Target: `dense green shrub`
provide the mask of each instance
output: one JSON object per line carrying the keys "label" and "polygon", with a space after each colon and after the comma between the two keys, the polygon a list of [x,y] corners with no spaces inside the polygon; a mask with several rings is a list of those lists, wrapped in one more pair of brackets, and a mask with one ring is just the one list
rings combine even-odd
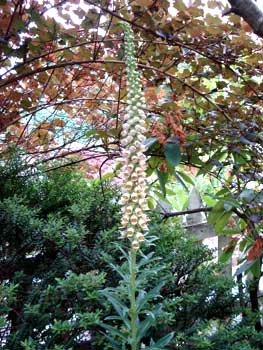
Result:
{"label": "dense green shrub", "polygon": [[1,345],[6,349],[60,349],[76,349],[87,336],[87,329],[91,333],[96,330],[102,310],[98,301],[99,297],[98,291],[105,283],[106,270],[109,270],[101,255],[109,246],[108,255],[116,249],[110,246],[110,242],[115,239],[118,219],[117,193],[105,184],[104,190],[97,181],[87,182],[82,175],[70,169],[60,169],[51,173],[39,172],[34,175],[15,157],[0,167],[1,196],[0,201],[0,262],[1,282],[0,287]]}

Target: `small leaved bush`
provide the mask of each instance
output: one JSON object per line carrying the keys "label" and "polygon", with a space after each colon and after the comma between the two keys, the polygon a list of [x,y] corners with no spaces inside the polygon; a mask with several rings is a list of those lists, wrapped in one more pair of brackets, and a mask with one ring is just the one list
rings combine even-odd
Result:
{"label": "small leaved bush", "polygon": [[0,169],[0,182],[6,184],[1,188],[0,207],[0,228],[1,232],[0,243],[0,328],[0,343],[5,350],[18,349],[75,349],[88,341],[93,333],[97,332],[103,309],[99,301],[100,297],[99,291],[104,285],[107,277],[114,283],[115,276],[107,272],[108,266],[101,255],[114,254],[115,248],[109,246],[119,220],[117,203],[118,193],[106,184],[103,192],[98,181],[87,182],[84,176],[71,169],[59,169],[49,174],[40,169],[32,174],[21,159],[10,156],[9,162],[2,161]]}

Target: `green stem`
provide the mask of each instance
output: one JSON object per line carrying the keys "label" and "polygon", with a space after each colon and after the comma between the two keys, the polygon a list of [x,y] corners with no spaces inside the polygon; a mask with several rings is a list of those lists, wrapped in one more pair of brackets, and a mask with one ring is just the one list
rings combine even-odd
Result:
{"label": "green stem", "polygon": [[138,350],[137,347],[138,346],[137,339],[137,316],[138,318],[136,307],[136,277],[137,271],[136,260],[137,250],[135,249],[131,249],[131,261],[130,282],[130,308],[131,328],[131,336],[132,340],[131,345],[131,350]]}

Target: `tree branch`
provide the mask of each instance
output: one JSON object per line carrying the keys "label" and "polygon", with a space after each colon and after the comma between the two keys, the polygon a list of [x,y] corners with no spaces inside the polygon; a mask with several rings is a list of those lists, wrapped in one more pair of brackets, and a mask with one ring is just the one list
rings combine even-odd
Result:
{"label": "tree branch", "polygon": [[205,207],[203,208],[198,208],[189,210],[174,212],[168,213],[170,212],[163,213],[163,219],[168,219],[166,218],[172,217],[184,215],[197,213],[200,212],[208,212],[212,210],[212,207]]}
{"label": "tree branch", "polygon": [[226,15],[232,13],[233,13],[243,18],[250,26],[253,29],[254,33],[263,38],[263,12],[258,6],[254,0],[229,0],[231,7],[228,11],[223,14]]}

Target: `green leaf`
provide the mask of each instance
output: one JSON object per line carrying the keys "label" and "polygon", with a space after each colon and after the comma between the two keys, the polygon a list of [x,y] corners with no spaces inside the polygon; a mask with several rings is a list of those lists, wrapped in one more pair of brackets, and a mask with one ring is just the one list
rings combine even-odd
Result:
{"label": "green leaf", "polygon": [[126,276],[121,269],[121,267],[119,267],[119,266],[112,263],[109,263],[109,264],[112,268],[114,270],[119,274],[124,281],[128,282],[129,280],[129,276]]}
{"label": "green leaf", "polygon": [[147,201],[149,209],[152,210],[156,207],[156,200],[155,202],[154,198],[148,197]]}
{"label": "green leaf", "polygon": [[229,217],[230,218],[232,214],[232,212],[225,212],[224,214],[220,216],[216,222],[215,227],[215,231],[217,234],[222,233],[223,228],[227,225]]}
{"label": "green leaf", "polygon": [[120,350],[120,344],[115,340],[107,334],[103,333],[104,336],[109,342],[113,348],[115,350]]}
{"label": "green leaf", "polygon": [[110,293],[108,289],[103,289],[105,290],[100,291],[101,294],[107,298],[110,303],[111,303],[118,314],[122,319],[126,314],[127,314],[129,310],[127,306],[120,300],[111,293]]}
{"label": "green leaf", "polygon": [[254,261],[245,261],[243,264],[238,267],[233,277],[237,276],[242,273],[245,272],[247,272],[254,263]]}
{"label": "green leaf", "polygon": [[143,142],[147,149],[147,150],[158,141],[158,138],[156,137],[152,137],[147,139]]}
{"label": "green leaf", "polygon": [[105,329],[109,331],[111,334],[112,335],[118,336],[122,338],[124,340],[126,340],[127,336],[128,335],[124,334],[119,330],[117,328],[104,323],[100,323],[100,327],[101,326]]}
{"label": "green leaf", "polygon": [[96,138],[101,138],[99,137],[103,138],[108,136],[107,132],[105,131],[93,129],[94,130],[89,130],[84,134],[88,137],[94,136],[92,137]]}
{"label": "green leaf", "polygon": [[153,325],[156,321],[154,316],[151,312],[144,321],[140,322],[137,336],[138,341],[140,341],[143,337],[147,335],[147,330],[148,332],[149,328],[153,326]]}
{"label": "green leaf", "polygon": [[261,275],[261,267],[260,258],[257,258],[257,259],[252,262],[254,263],[250,266],[249,270],[253,275],[254,276],[257,278],[259,278]]}
{"label": "green leaf", "polygon": [[248,203],[253,201],[254,200],[256,196],[256,192],[254,190],[250,189],[247,189],[243,190],[240,194],[240,199],[245,202],[249,202]]}
{"label": "green leaf", "polygon": [[144,266],[149,263],[157,260],[159,260],[161,259],[157,257],[153,258],[154,252],[150,252],[150,253],[146,255],[144,254],[142,254],[142,258],[138,263],[137,261],[137,266],[138,270],[143,266]]}
{"label": "green leaf", "polygon": [[136,303],[137,311],[140,312],[146,303],[150,300],[154,298],[160,297],[160,289],[163,287],[164,283],[165,282],[161,282],[155,287],[146,293],[147,292],[141,291],[142,292],[138,294],[136,301]]}
{"label": "green leaf", "polygon": [[155,346],[160,347],[160,348],[164,347],[169,344],[174,337],[174,332],[172,332],[170,333],[158,340],[155,344]]}
{"label": "green leaf", "polygon": [[181,160],[181,156],[180,147],[178,144],[172,143],[166,143],[164,147],[164,154],[167,161],[174,167],[179,164]]}
{"label": "green leaf", "polygon": [[219,255],[219,262],[224,263],[225,263],[229,260],[232,255],[234,251],[238,241],[236,240],[232,240],[228,246],[223,252],[223,253]]}
{"label": "green leaf", "polygon": [[224,205],[224,209],[228,212],[229,212],[233,209],[233,205],[230,203],[226,203],[225,201]]}
{"label": "green leaf", "polygon": [[194,186],[195,186],[195,185],[194,181],[189,177],[191,176],[188,176],[185,172],[181,171],[177,171],[175,172],[181,176],[179,177],[182,177],[184,181]]}
{"label": "green leaf", "polygon": [[154,190],[153,193],[160,199],[164,202],[170,205],[171,205],[171,204],[167,198],[163,196],[164,195],[160,192],[156,190]]}
{"label": "green leaf", "polygon": [[217,220],[223,215],[225,211],[224,207],[224,203],[223,201],[219,201],[213,208],[211,212],[210,212],[208,216],[208,220],[207,220],[210,225],[216,224]]}
{"label": "green leaf", "polygon": [[166,190],[165,186],[168,180],[169,175],[168,174],[158,170],[156,170],[156,171],[158,178],[161,190],[164,197],[166,197]]}
{"label": "green leaf", "polygon": [[217,198],[218,197],[219,197],[226,194],[229,194],[229,190],[225,188],[224,188],[220,190],[216,193]]}
{"label": "green leaf", "polygon": [[177,172],[175,172],[174,175],[175,177],[181,184],[186,191],[187,192],[189,192],[189,190],[182,178],[181,178]]}

